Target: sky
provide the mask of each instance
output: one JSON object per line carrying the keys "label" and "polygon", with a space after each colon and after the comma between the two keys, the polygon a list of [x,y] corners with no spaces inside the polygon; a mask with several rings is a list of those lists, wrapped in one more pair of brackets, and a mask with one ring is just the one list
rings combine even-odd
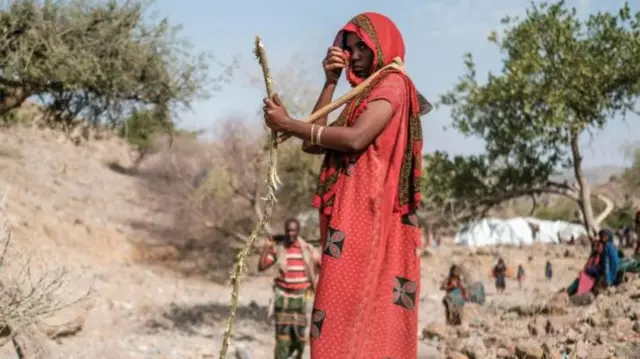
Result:
{"label": "sky", "polygon": [[[273,72],[285,71],[293,67],[303,72],[311,83],[317,83],[318,93],[323,83],[321,62],[337,31],[350,19],[361,12],[372,11],[383,13],[392,19],[403,33],[406,49],[406,69],[420,92],[433,102],[443,93],[451,88],[463,71],[463,54],[471,51],[476,62],[479,75],[484,78],[488,71],[500,71],[500,51],[486,40],[490,31],[500,29],[500,19],[507,15],[522,15],[531,2],[527,0],[390,0],[312,1],[274,0],[267,1],[239,0],[221,2],[198,0],[157,0],[152,7],[157,15],[168,18],[171,23],[183,25],[181,34],[190,41],[196,51],[212,54],[211,73],[215,77],[221,70],[216,63],[230,63],[235,58],[239,58],[240,68],[234,75],[234,81],[208,99],[194,102],[191,111],[180,112],[181,126],[189,128],[212,129],[217,121],[235,115],[255,116],[264,96],[264,87],[250,85],[249,79],[260,71],[252,53],[255,34],[262,36]],[[612,120],[605,129],[582,141],[586,165],[593,166],[626,164],[620,148],[625,144],[633,143],[640,138],[640,122],[637,117]],[[483,152],[483,140],[465,138],[451,129],[445,129],[450,123],[449,109],[441,108],[423,117],[424,151],[444,150],[452,154],[471,154]],[[593,1],[573,1],[565,2],[577,8],[582,16],[599,11],[615,11],[625,3],[621,0]],[[628,2],[633,10],[640,10],[640,0],[633,0]],[[340,91],[345,93],[348,89],[343,77]]]}

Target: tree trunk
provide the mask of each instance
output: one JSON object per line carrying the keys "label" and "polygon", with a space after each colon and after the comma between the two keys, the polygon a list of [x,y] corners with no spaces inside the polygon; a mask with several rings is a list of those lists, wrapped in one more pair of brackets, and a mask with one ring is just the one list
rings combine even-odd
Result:
{"label": "tree trunk", "polygon": [[130,170],[135,173],[138,172],[139,169],[142,162],[146,157],[148,153],[147,149],[143,149],[139,148],[137,151],[137,155],[135,160],[134,160]]}
{"label": "tree trunk", "polygon": [[615,208],[615,205],[611,199],[603,194],[596,194],[596,195],[605,205],[605,209],[599,214],[595,220],[595,224],[596,223],[598,227],[612,212]]}
{"label": "tree trunk", "polygon": [[53,356],[49,345],[47,336],[39,330],[35,324],[31,324],[24,328],[18,330],[14,335],[12,339],[15,348],[18,359],[49,359]]}
{"label": "tree trunk", "polygon": [[570,142],[573,159],[574,174],[578,185],[579,195],[578,204],[581,211],[583,223],[588,234],[592,235],[599,229],[594,217],[591,199],[591,188],[585,176],[582,166],[582,162],[583,158],[579,146],[578,131],[572,131]]}

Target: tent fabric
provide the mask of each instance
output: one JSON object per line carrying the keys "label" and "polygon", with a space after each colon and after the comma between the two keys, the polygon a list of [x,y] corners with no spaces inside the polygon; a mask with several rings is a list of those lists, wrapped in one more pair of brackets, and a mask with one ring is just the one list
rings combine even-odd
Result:
{"label": "tent fabric", "polygon": [[[506,219],[487,218],[474,222],[465,224],[455,236],[455,243],[458,245],[471,246],[508,245],[530,245],[534,243],[557,243],[560,237],[563,241],[567,241],[572,237],[577,238],[586,234],[584,226],[564,221],[548,221],[530,217],[517,217]],[[532,225],[536,226],[538,230],[534,232],[531,227]]]}

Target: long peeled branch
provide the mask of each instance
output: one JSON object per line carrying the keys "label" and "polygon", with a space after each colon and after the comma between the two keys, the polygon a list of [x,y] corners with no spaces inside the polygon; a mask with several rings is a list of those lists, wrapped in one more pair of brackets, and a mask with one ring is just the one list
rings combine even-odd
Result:
{"label": "long peeled branch", "polygon": [[[267,193],[262,218],[252,232],[246,247],[237,255],[237,259],[230,279],[232,287],[230,310],[220,352],[219,359],[226,359],[236,315],[241,276],[246,272],[246,261],[258,237],[271,217],[276,200],[275,192],[279,181],[276,171],[277,169],[277,133],[272,131],[269,145],[270,143]],[[266,53],[260,37],[256,35],[254,52],[262,68],[267,95],[270,99],[273,94],[272,81],[268,65]]]}
{"label": "long peeled branch", "polygon": [[[404,65],[402,60],[397,56],[393,61],[393,62],[387,65],[375,72],[361,83],[339,98],[323,107],[306,118],[301,120],[304,122],[313,123],[326,116],[351,100],[364,91],[374,79],[380,75],[385,70],[393,68],[404,72]],[[277,139],[278,144],[282,143],[292,136],[288,134],[281,134]]]}
{"label": "long peeled branch", "polygon": [[[269,189],[268,198],[272,198],[275,202],[275,191],[281,182],[277,174],[277,141],[278,135],[275,130],[271,130],[271,139],[269,155],[268,178],[269,183],[268,187]],[[266,90],[267,98],[271,99],[273,95],[273,84],[268,64],[268,60],[264,46],[259,36],[256,35],[254,53],[262,69]]]}

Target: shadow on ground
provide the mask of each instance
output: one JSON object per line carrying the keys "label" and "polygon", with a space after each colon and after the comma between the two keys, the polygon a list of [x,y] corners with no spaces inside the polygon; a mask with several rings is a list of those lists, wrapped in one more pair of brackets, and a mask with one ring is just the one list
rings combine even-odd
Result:
{"label": "shadow on ground", "polygon": [[107,168],[119,174],[131,176],[135,176],[136,174],[135,170],[133,169],[122,166],[119,162],[115,161],[111,162],[106,163]]}
{"label": "shadow on ground", "polygon": [[[146,327],[153,331],[169,330],[180,331],[190,335],[210,336],[205,333],[213,332],[218,333],[223,331],[229,311],[229,306],[218,303],[212,303],[189,306],[182,306],[172,303],[167,310],[155,318],[150,320],[146,323]],[[256,332],[267,330],[271,327],[270,321],[267,317],[269,309],[265,306],[261,306],[252,301],[249,305],[239,306],[236,313],[236,323],[250,322]],[[236,340],[256,340],[252,335],[236,335]]]}

